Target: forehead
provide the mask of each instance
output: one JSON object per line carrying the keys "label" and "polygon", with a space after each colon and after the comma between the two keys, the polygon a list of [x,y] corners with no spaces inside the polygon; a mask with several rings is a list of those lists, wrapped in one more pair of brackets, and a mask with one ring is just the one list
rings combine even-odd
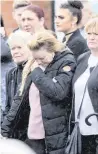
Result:
{"label": "forehead", "polygon": [[57,16],[70,17],[71,16],[71,12],[67,9],[59,8],[57,11],[56,16]]}
{"label": "forehead", "polygon": [[22,14],[23,10],[24,12],[25,7],[22,7],[20,8],[15,9],[15,11],[13,11],[17,14]]}
{"label": "forehead", "polygon": [[36,14],[36,13],[33,12],[29,10],[24,10],[22,13],[21,18],[38,18]]}
{"label": "forehead", "polygon": [[26,45],[22,40],[18,39],[17,41],[15,40],[11,40],[9,43],[10,48],[17,47],[17,46],[21,47],[25,47]]}
{"label": "forehead", "polygon": [[50,52],[46,51],[48,50],[44,48],[44,49],[33,50],[33,51],[34,56],[38,57],[37,56],[41,58],[42,57],[43,57]]}

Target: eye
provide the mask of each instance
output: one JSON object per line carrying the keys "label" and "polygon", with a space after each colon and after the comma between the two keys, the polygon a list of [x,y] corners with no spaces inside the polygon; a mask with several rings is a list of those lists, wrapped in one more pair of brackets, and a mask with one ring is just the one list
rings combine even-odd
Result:
{"label": "eye", "polygon": [[21,14],[18,14],[19,17],[21,17]]}
{"label": "eye", "polygon": [[64,16],[58,16],[59,19],[64,19]]}
{"label": "eye", "polygon": [[19,46],[16,48],[21,49],[21,47]]}
{"label": "eye", "polygon": [[24,23],[25,19],[26,18],[24,18],[20,20],[22,20]]}
{"label": "eye", "polygon": [[32,21],[34,19],[31,18],[27,18],[28,21]]}
{"label": "eye", "polygon": [[91,33],[86,33],[89,35],[91,35]]}
{"label": "eye", "polygon": [[12,47],[11,50],[15,50],[15,47]]}
{"label": "eye", "polygon": [[98,33],[95,33],[93,34],[97,36],[98,34]]}

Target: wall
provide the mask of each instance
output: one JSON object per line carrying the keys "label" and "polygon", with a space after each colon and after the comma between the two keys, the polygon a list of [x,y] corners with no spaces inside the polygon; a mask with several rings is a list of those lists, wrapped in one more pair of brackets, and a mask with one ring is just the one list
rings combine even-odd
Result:
{"label": "wall", "polygon": [[[2,0],[2,1],[0,0],[1,6],[1,14],[2,14],[5,26],[5,29],[8,35],[10,33],[16,28],[17,28],[17,24],[16,23],[13,19],[12,14],[12,6],[13,0]],[[46,0],[42,1],[43,0],[35,1],[31,0],[33,4],[37,4],[38,5],[42,8],[44,9],[46,22],[46,26],[50,29],[52,28],[52,17],[51,19],[52,15],[52,12],[51,1]]]}

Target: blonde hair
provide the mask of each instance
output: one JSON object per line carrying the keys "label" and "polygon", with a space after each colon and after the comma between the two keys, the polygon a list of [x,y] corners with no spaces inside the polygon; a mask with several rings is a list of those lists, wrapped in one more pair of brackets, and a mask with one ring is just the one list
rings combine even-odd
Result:
{"label": "blonde hair", "polygon": [[[42,47],[45,47],[47,50],[48,51],[52,53],[52,52],[54,53],[58,52],[62,52],[62,49],[66,48],[65,47],[65,45],[57,40],[56,37],[56,36],[53,32],[48,30],[45,30],[41,32],[38,32],[33,35],[34,39],[28,43],[28,46],[31,51],[38,50]],[[30,59],[26,64],[23,70],[22,77],[22,83],[20,89],[20,95],[22,95],[22,94],[24,87],[25,82],[28,75],[31,71],[31,67],[34,61],[34,59]]]}
{"label": "blonde hair", "polygon": [[29,41],[28,47],[29,47],[31,51],[36,50],[40,48],[45,46],[48,50],[50,52],[58,52],[59,50],[59,53],[62,49],[63,47],[64,49],[64,44],[58,41],[56,37],[52,31],[46,30],[41,31],[43,32],[39,32],[35,33],[34,38],[30,43]]}
{"label": "blonde hair", "polygon": [[86,34],[87,33],[92,33],[93,32],[98,34],[98,15],[96,15],[92,17],[88,22],[85,27]]}
{"label": "blonde hair", "polygon": [[28,44],[28,41],[32,40],[33,37],[30,33],[29,33],[21,30],[17,31],[13,33],[10,34],[8,38],[7,42],[9,45],[10,48],[12,44],[13,45],[15,41],[17,44],[17,40],[19,42],[21,42],[26,45]]}

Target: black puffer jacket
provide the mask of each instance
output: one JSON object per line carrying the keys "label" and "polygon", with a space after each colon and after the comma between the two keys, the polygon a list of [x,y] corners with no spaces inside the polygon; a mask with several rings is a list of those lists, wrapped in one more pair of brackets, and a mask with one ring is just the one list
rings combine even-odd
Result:
{"label": "black puffer jacket", "polygon": [[[47,153],[52,154],[64,154],[64,150],[66,142],[68,129],[68,122],[70,110],[71,102],[71,82],[72,78],[75,68],[76,64],[74,58],[73,53],[66,49],[67,50],[57,54],[56,55],[53,60],[48,66],[44,73],[39,67],[34,70],[28,77],[24,88],[23,96],[21,97],[17,96],[14,101],[12,106],[2,125],[2,135],[6,137],[10,137],[16,129],[21,123],[23,120],[25,124],[23,126],[26,130],[28,123],[29,109],[28,94],[31,83],[34,82],[40,93],[40,100],[42,112],[42,116],[45,130],[45,141],[47,152]],[[70,66],[71,70],[69,71],[68,72],[68,67],[65,66]],[[53,79],[53,78],[55,78],[55,83]]]}

